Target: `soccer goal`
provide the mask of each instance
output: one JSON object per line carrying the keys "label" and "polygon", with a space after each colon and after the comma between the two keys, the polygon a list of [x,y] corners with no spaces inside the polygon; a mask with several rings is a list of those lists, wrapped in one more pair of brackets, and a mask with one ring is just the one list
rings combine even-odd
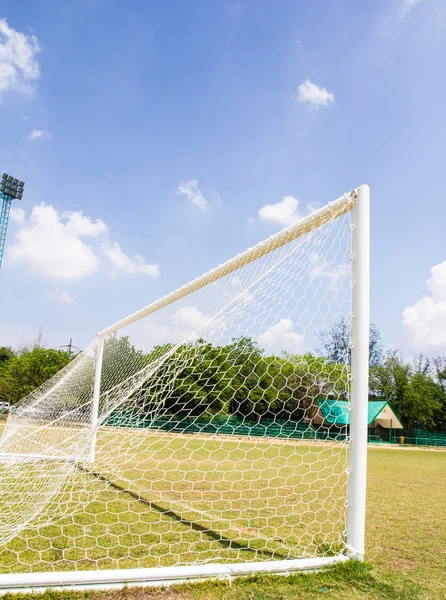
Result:
{"label": "soccer goal", "polygon": [[[156,585],[208,577],[226,577],[264,572],[281,573],[319,568],[352,558],[361,560],[364,552],[368,379],[369,278],[369,187],[363,185],[166,296],[99,333],[93,343],[50,380],[11,409],[0,442],[0,591],[56,587],[109,587],[135,584]],[[329,331],[341,322],[348,332],[351,341],[328,358],[323,346]],[[337,405],[333,400],[348,400],[348,413],[342,420],[326,409]]]}

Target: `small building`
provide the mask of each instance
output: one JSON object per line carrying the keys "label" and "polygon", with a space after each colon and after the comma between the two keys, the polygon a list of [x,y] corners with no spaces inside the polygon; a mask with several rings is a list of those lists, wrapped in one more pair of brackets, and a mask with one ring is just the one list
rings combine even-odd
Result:
{"label": "small building", "polygon": [[[369,441],[393,441],[395,430],[404,429],[403,425],[387,401],[368,401],[368,415]],[[328,428],[335,427],[343,428],[350,425],[350,416],[349,403],[346,401],[321,398],[317,400],[318,409],[316,414],[312,421],[313,425],[324,425]]]}

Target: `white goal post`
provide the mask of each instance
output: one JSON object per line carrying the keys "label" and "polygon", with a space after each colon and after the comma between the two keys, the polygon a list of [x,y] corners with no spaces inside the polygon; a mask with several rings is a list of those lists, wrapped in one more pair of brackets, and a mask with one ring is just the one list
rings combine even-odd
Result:
{"label": "white goal post", "polygon": [[[363,185],[164,297],[100,332],[92,344],[54,377],[12,408],[0,440],[0,592],[65,587],[104,588],[128,585],[160,585],[181,581],[259,573],[284,573],[321,568],[344,560],[363,559],[366,499],[370,241],[369,188]],[[333,348],[333,330],[342,330],[346,344]]]}

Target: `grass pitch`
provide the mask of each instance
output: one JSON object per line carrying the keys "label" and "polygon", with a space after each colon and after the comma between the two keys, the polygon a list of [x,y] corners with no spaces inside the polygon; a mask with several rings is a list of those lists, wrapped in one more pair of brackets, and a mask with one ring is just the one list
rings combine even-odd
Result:
{"label": "grass pitch", "polygon": [[[103,430],[99,441],[95,465],[68,465],[72,472],[66,472],[67,462],[48,460],[33,466],[24,463],[4,466],[3,504],[0,519],[15,519],[19,530],[22,514],[34,527],[27,526],[0,551],[0,571],[25,571],[104,569],[168,566],[207,562],[237,562],[271,560],[336,554],[342,550],[346,511],[345,505],[347,456],[343,444],[301,444],[284,440],[177,435],[162,435],[145,431]],[[51,486],[63,480],[63,486],[51,495]],[[17,473],[16,479],[10,479],[10,473]],[[8,481],[11,492],[4,490]]]}
{"label": "grass pitch", "polygon": [[[140,545],[152,545],[152,558],[156,564],[174,549],[196,561],[197,543],[202,557],[217,560],[219,555],[227,560],[260,559],[262,553],[282,558],[282,553],[304,544],[297,521],[292,521],[292,536],[287,526],[293,502],[301,502],[302,484],[311,482],[313,493],[310,503],[318,513],[334,493],[320,483],[328,478],[317,474],[317,469],[324,466],[335,476],[343,470],[343,457],[329,448],[309,453],[307,447],[265,445],[269,452],[275,452],[276,486],[281,495],[264,493],[265,483],[252,466],[252,460],[271,459],[258,444],[236,441],[240,453],[237,470],[230,469],[226,478],[215,475],[216,470],[203,455],[211,448],[195,440],[197,446],[185,451],[184,459],[191,466],[187,477],[177,477],[173,466],[165,471],[165,490],[159,489],[159,473],[149,468],[155,456],[146,453],[144,470],[152,475],[158,503],[169,489],[169,494],[183,492],[181,498],[193,504],[193,510],[184,509],[184,516],[207,530],[212,520],[215,530],[222,532],[221,539],[212,539],[200,529],[196,530],[175,520],[169,512],[173,497],[160,509],[150,509],[135,498],[118,499],[120,492],[111,490],[101,492],[84,516],[88,523],[68,522],[48,526],[45,538],[30,531],[20,550],[24,566],[42,571],[42,562],[58,561],[63,568],[70,568],[69,560],[86,561],[79,568],[92,568],[94,562],[102,566],[133,566],[146,556]],[[347,599],[444,599],[446,595],[446,510],[446,452],[371,447],[369,453],[367,538],[367,558],[372,566],[355,564],[340,565],[324,573],[238,580],[230,584],[212,582],[185,586],[165,591],[129,589],[124,591],[94,594],[95,598],[131,599],[150,598],[187,600],[197,598],[225,598],[271,600],[317,597]],[[239,524],[231,531],[218,520],[229,498],[238,513],[225,515]],[[220,461],[228,449],[227,444],[215,439],[211,455]],[[50,598],[78,598],[84,596],[79,592],[51,592]],[[129,468],[135,482],[135,469],[142,469],[140,461],[137,465],[126,465],[120,475],[124,480]],[[166,452],[167,464],[157,466],[163,469],[172,462],[172,450],[181,451],[171,446]],[[240,494],[242,490],[251,494],[248,502],[240,507]],[[269,535],[267,520],[271,528],[281,532],[278,540]],[[310,516],[301,526],[304,532],[313,521]],[[5,551],[0,557],[5,565],[8,559]],[[9,556],[9,560],[16,558],[17,547]],[[265,534],[265,541],[259,541],[260,530]],[[195,477],[197,486],[190,487],[190,481]],[[329,489],[337,489],[333,479]],[[322,540],[328,538],[322,527]],[[92,534],[84,536],[87,526]],[[321,552],[328,551],[322,542]],[[208,496],[213,489],[217,496]],[[223,538],[232,543],[222,544]],[[100,496],[110,493],[110,498]]]}

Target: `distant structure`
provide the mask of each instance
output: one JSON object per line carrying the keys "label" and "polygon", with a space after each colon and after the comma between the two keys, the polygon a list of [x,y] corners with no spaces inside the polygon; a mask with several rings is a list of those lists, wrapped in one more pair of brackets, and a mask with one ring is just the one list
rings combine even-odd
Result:
{"label": "distant structure", "polygon": [[22,199],[24,191],[24,182],[12,177],[6,173],[3,173],[0,185],[0,197],[2,200],[2,204],[0,216],[0,267],[1,267],[4,251],[7,230],[11,205],[13,199]]}
{"label": "distant structure", "polygon": [[0,269],[2,262],[10,211],[12,200],[15,199],[21,200],[24,192],[24,182],[17,179],[5,173],[3,173],[0,186],[0,197],[2,200],[2,206],[0,216]]}
{"label": "distant structure", "polygon": [[79,350],[79,348],[73,345],[72,341],[72,337],[70,337],[70,339],[69,344],[61,346],[59,347],[61,348],[65,348],[67,352],[71,355],[73,353],[77,350]]}

